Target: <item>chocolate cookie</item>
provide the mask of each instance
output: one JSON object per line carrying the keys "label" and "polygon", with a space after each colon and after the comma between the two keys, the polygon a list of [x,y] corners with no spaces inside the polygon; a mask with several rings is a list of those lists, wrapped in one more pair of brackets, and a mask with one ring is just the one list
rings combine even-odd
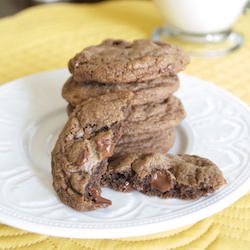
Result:
{"label": "chocolate cookie", "polygon": [[123,143],[119,140],[119,141],[115,148],[114,153],[114,157],[118,157],[124,155],[133,153],[140,154],[148,154],[157,152],[166,153],[168,152],[173,145],[175,141],[175,133],[173,129],[169,129],[165,131],[161,131],[165,133],[159,135],[158,137],[154,137],[142,139],[138,139],[137,141],[134,141]]}
{"label": "chocolate cookie", "polygon": [[106,170],[107,162],[107,158],[112,156],[115,146],[121,135],[121,123],[127,115],[129,103],[132,97],[132,92],[118,92],[90,99],[78,105],[69,117],[69,119],[61,133],[52,152],[52,166],[53,184],[54,188],[62,202],[71,207],[79,211],[92,210],[98,208],[103,208],[110,205],[111,201],[101,197],[100,182],[101,177]]}
{"label": "chocolate cookie", "polygon": [[102,184],[118,191],[126,192],[131,191],[132,187],[137,190],[151,196],[157,196],[161,198],[197,199],[215,191],[227,182],[217,166],[209,160],[198,156],[188,155],[175,155],[155,153],[156,154],[140,155],[128,155],[114,160],[109,163],[108,169],[102,180]]}
{"label": "chocolate cookie", "polygon": [[171,76],[169,77],[162,77],[145,82],[138,83],[122,84],[106,84],[95,82],[77,82],[71,77],[67,80],[63,87],[62,91],[62,95],[66,101],[74,107],[81,102],[89,98],[98,96],[113,92],[124,90],[131,90],[134,94],[133,100],[131,101],[131,105],[140,105],[148,103],[161,103],[176,91],[179,87],[179,80],[177,76]]}
{"label": "chocolate cookie", "polygon": [[164,102],[160,104],[152,104],[137,106],[133,106],[127,119],[123,124],[123,131],[124,135],[135,135],[139,134],[156,132],[165,130],[176,127],[185,117],[185,111],[183,106],[181,102],[177,97],[171,96]]}
{"label": "chocolate cookie", "polygon": [[114,40],[111,39],[103,41],[100,45],[92,46],[86,48],[69,61],[69,69],[72,74],[74,79],[79,82],[95,81],[109,84],[112,83],[133,83],[146,81],[164,76],[174,75],[185,68],[185,67],[189,62],[189,57],[185,54],[181,48],[161,42],[155,42],[148,40],[136,40],[131,42],[120,40]]}
{"label": "chocolate cookie", "polygon": [[168,116],[168,120],[172,120],[175,115],[183,113],[183,117],[185,113],[183,106],[181,102],[178,98],[174,96],[170,96],[169,98],[164,101],[160,103],[149,103],[142,105],[136,105],[132,106],[129,114],[127,118],[127,121],[132,122],[136,122],[145,121],[156,118],[157,119],[161,117]]}
{"label": "chocolate cookie", "polygon": [[156,132],[139,134],[135,135],[125,135],[123,134],[117,145],[125,144],[128,143],[132,143],[145,140],[153,140],[155,139],[160,141],[169,137],[170,135],[170,133],[174,133],[174,129],[167,129],[169,130],[164,130]]}

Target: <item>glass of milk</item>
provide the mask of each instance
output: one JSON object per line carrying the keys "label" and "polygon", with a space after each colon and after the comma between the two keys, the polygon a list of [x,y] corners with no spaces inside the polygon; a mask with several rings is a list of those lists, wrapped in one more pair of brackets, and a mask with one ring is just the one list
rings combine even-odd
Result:
{"label": "glass of milk", "polygon": [[[153,34],[153,40],[167,40],[174,37],[175,39],[184,41],[190,44],[190,54],[202,56],[213,56],[224,55],[240,47],[243,42],[243,37],[238,33],[231,30],[234,23],[242,13],[248,1],[249,0],[154,0],[164,20],[164,26],[156,29]],[[194,48],[198,46],[198,50]]]}

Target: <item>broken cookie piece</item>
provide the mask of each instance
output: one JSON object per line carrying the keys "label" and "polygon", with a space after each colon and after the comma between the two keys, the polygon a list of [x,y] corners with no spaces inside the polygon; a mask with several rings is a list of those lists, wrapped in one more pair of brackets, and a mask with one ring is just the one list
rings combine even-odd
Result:
{"label": "broken cookie piece", "polygon": [[196,199],[213,192],[226,183],[222,173],[216,165],[209,160],[198,156],[190,155],[177,155],[154,153],[156,154],[138,155],[127,155],[126,157],[118,158],[110,162],[107,171],[102,180],[105,185],[118,191],[127,191],[126,186],[132,187],[136,190],[151,196],[157,196],[161,198]]}
{"label": "broken cookie piece", "polygon": [[132,97],[132,92],[120,92],[109,94],[94,98],[89,99],[78,105],[71,114],[68,121],[60,135],[52,152],[52,164],[53,186],[59,197],[63,203],[77,210],[82,211],[92,210],[109,206],[112,202],[102,197],[101,198],[100,179],[106,170],[107,164],[107,158],[112,156],[115,145],[121,136],[121,123],[127,115],[128,111],[129,103]]}

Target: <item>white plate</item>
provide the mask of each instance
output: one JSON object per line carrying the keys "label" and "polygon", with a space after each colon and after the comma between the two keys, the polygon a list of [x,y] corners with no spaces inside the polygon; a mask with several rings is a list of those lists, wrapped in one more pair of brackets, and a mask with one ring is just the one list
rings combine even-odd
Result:
{"label": "white plate", "polygon": [[181,75],[181,87],[177,94],[182,100],[187,112],[187,118],[177,130],[177,140],[171,152],[186,153],[192,153],[207,157],[219,165],[228,182],[226,186],[205,198],[193,201],[184,201],[173,199],[164,200],[145,196],[137,192],[127,193],[120,193],[107,189],[103,190],[103,196],[112,200],[113,205],[108,208],[90,212],[77,212],[62,204],[58,199],[51,185],[52,181],[50,170],[50,151],[67,118],[65,110],[66,103],[60,95],[62,85],[68,76],[67,70],[63,69],[37,74],[16,80],[0,88],[0,218],[1,222],[26,230],[39,233],[57,236],[79,238],[112,238],[136,236],[154,233],[172,229],[190,224],[215,213],[228,206],[242,196],[249,188],[250,162],[250,112],[248,107],[237,99],[209,82],[185,75]]}

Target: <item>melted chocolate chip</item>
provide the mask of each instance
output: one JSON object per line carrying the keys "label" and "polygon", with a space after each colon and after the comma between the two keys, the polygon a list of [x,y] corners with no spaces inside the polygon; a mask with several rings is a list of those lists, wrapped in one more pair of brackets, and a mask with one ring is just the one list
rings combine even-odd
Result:
{"label": "melted chocolate chip", "polygon": [[99,196],[94,199],[96,203],[101,205],[102,206],[107,206],[112,205],[112,201],[107,199],[100,196]]}
{"label": "melted chocolate chip", "polygon": [[159,171],[152,175],[151,184],[151,188],[155,189],[161,192],[165,192],[171,190],[173,188],[174,184],[173,178],[171,174],[172,173]]}
{"label": "melted chocolate chip", "polygon": [[94,201],[99,205],[102,207],[111,205],[112,203],[113,202],[109,200],[100,196],[100,192],[96,189],[94,187],[91,191],[91,196],[92,196]]}

